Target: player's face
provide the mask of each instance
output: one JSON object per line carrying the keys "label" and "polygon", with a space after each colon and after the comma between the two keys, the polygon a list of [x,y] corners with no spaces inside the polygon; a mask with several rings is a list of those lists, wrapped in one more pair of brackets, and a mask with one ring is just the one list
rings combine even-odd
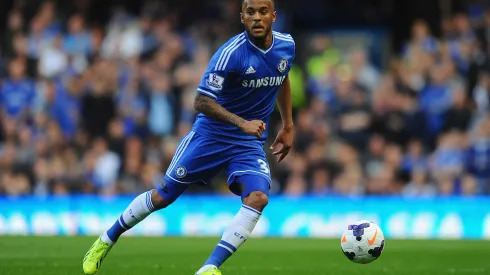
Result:
{"label": "player's face", "polygon": [[274,10],[273,4],[271,0],[246,0],[242,7],[241,19],[249,36],[258,39],[263,39],[269,35],[271,31],[272,24],[276,19],[276,13]]}

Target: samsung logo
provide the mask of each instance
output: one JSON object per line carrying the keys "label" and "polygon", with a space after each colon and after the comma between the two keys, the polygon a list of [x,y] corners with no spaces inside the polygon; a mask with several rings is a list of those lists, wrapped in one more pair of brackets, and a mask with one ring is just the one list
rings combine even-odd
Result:
{"label": "samsung logo", "polygon": [[280,76],[276,77],[267,77],[259,79],[249,80],[243,80],[242,82],[242,86],[245,87],[252,88],[256,88],[272,86],[278,86],[282,85],[283,81],[285,80],[286,76]]}

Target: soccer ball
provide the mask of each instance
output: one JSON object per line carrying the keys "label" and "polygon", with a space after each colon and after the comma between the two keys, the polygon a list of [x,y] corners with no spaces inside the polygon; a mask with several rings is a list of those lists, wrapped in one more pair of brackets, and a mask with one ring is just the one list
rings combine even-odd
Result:
{"label": "soccer ball", "polygon": [[341,240],[341,247],[344,254],[347,258],[353,262],[361,264],[365,264],[375,261],[381,254],[385,245],[384,234],[378,225],[372,222],[365,220],[361,220],[349,225],[347,229],[343,234]]}

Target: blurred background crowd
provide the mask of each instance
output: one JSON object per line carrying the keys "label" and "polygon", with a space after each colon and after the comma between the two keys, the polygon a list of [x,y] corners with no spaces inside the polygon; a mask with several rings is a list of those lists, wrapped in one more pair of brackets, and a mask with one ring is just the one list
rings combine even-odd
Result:
{"label": "blurred background crowd", "polygon": [[[158,185],[173,156],[180,138],[190,129],[196,115],[193,109],[195,91],[210,58],[219,45],[243,29],[239,23],[240,1],[178,1],[145,1],[129,4],[111,0],[104,4],[89,0],[70,1],[13,1],[6,11],[2,29],[0,64],[0,194],[16,195],[33,194],[40,196],[73,193],[130,194],[142,192]],[[295,196],[310,194],[317,196],[344,195],[393,195],[416,196],[453,195],[473,196],[490,193],[490,7],[473,2],[436,19],[410,17],[405,37],[387,40],[389,45],[377,60],[367,45],[357,40],[341,43],[331,33],[320,30],[317,19],[330,15],[327,11],[345,8],[335,6],[332,1],[301,0],[303,7],[286,0],[278,4],[279,19],[275,26],[276,30],[291,33],[296,40],[297,58],[290,75],[292,86],[296,136],[293,153],[278,165],[269,157],[273,180],[271,193]],[[382,26],[390,23],[389,1],[363,1],[355,7],[364,11],[356,20]],[[194,187],[190,192],[227,192],[226,177],[220,176],[208,187]],[[271,124],[270,142],[281,126],[279,113],[275,111]],[[294,13],[300,8],[309,9],[307,14]],[[391,37],[400,37],[391,29]]]}

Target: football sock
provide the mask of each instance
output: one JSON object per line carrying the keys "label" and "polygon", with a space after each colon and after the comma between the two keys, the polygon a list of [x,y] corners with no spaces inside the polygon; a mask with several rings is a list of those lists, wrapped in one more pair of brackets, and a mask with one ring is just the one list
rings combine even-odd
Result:
{"label": "football sock", "polygon": [[130,229],[143,220],[154,211],[154,207],[152,203],[151,198],[152,190],[141,194],[132,201],[127,208],[109,230],[106,231],[101,237],[102,241],[111,245],[113,245],[124,232]]}
{"label": "football sock", "polygon": [[220,241],[201,269],[197,272],[198,274],[207,270],[213,267],[219,268],[245,241],[249,238],[261,215],[261,212],[243,204],[240,210],[232,220],[229,226],[225,230]]}

